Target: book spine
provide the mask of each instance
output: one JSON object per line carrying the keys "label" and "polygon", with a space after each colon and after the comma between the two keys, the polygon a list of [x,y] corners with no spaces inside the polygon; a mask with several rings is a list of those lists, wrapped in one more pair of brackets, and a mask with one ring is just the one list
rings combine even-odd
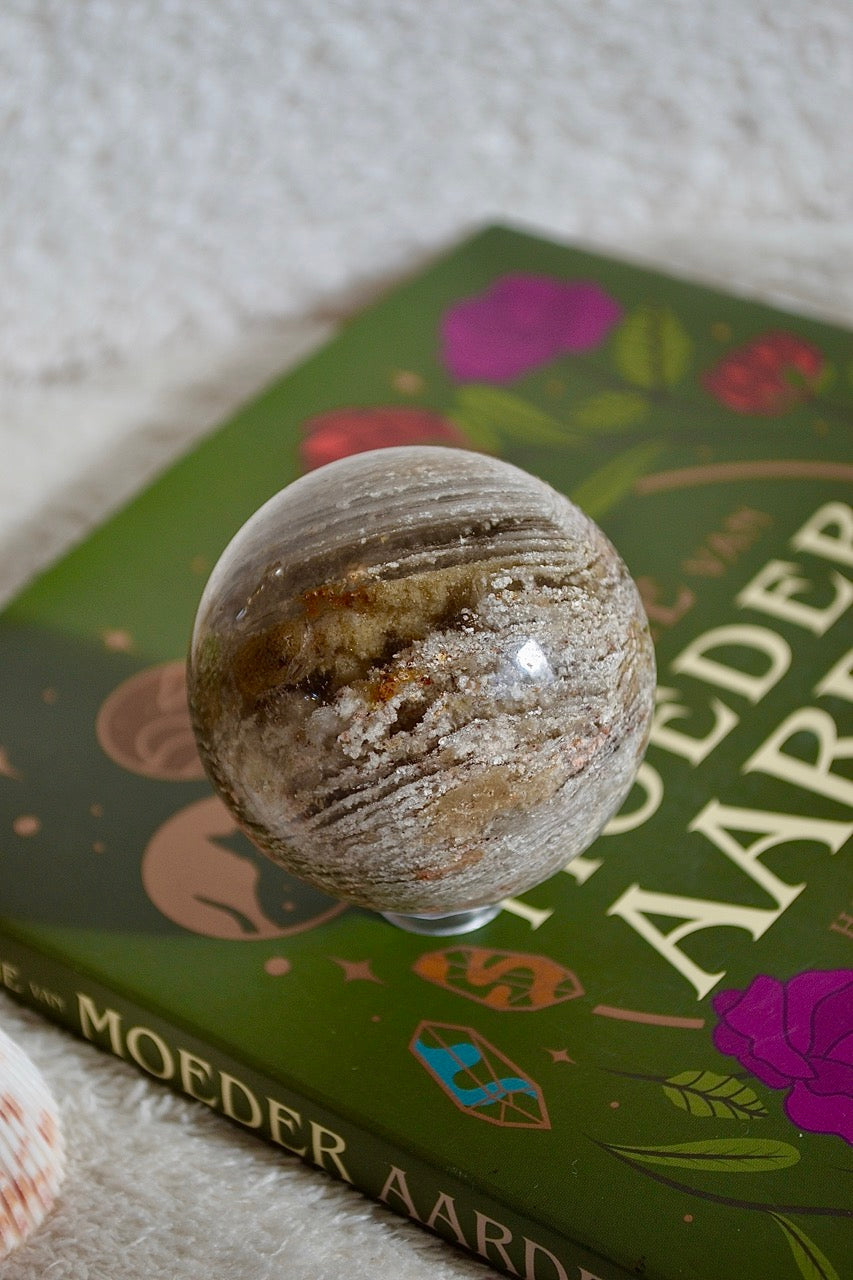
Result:
{"label": "book spine", "polygon": [[421,1158],[329,1111],[321,1103],[267,1077],[217,1047],[92,978],[82,976],[63,962],[0,929],[0,987],[16,999],[101,1049],[111,1052],[175,1091],[204,1104],[289,1153],[309,1162],[481,1259],[499,1271],[528,1280],[625,1280],[637,1274],[523,1216]]}

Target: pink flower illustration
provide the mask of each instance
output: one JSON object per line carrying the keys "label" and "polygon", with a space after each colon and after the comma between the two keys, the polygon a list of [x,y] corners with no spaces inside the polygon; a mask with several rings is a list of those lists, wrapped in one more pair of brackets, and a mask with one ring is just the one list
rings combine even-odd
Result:
{"label": "pink flower illustration", "polygon": [[310,470],[344,457],[370,450],[398,445],[432,444],[465,447],[467,441],[453,423],[431,410],[402,406],[377,406],[336,409],[316,416],[305,423],[301,452],[304,467]]}
{"label": "pink flower illustration", "polygon": [[593,281],[565,282],[549,276],[518,273],[500,277],[483,293],[460,301],[445,313],[441,326],[442,356],[447,367],[455,380],[506,383],[562,354],[586,352],[600,344],[623,314],[618,302]]}
{"label": "pink flower illustration", "polygon": [[728,353],[701,379],[704,387],[726,407],[737,412],[770,416],[782,413],[815,394],[825,367],[825,357],[816,347],[795,335],[781,331],[767,333]]}
{"label": "pink flower illustration", "polygon": [[853,1145],[853,970],[806,971],[784,982],[766,975],[756,976],[746,990],[725,990],[715,997],[712,1004],[720,1020],[712,1036],[718,1051],[734,1057],[756,1078],[771,1088],[789,1090],[784,1106],[789,1118],[796,1127],[813,1132],[837,1134]]}

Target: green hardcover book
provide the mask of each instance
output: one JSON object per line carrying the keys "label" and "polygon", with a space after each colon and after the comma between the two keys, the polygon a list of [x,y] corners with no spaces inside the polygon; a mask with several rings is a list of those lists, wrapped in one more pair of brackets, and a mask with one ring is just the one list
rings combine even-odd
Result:
{"label": "green hardcover book", "polygon": [[[485,230],[350,324],[331,344],[262,395],[17,598],[0,618],[0,974],[6,989],[69,1028],[509,1272],[529,1280],[840,1277],[853,1254],[853,889],[843,846],[853,827],[853,739],[843,736],[853,694],[849,623],[853,591],[853,514],[843,494],[852,477],[853,339],[842,330],[503,228]],[[660,690],[651,744],[630,797],[598,841],[559,875],[512,901],[482,931],[459,938],[419,938],[307,888],[255,852],[203,778],[185,708],[184,655],[205,575],[250,512],[301,472],[347,453],[403,442],[485,449],[536,473],[573,498],[611,535],[641,587],[657,644]]]}

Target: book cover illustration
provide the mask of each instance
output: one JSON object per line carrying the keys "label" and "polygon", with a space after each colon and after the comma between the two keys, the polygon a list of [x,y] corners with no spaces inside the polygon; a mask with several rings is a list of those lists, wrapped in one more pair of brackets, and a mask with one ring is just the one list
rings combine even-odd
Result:
{"label": "book cover illustration", "polygon": [[[486,230],[352,323],[329,346],[260,397],[8,606],[0,623],[0,971],[5,988],[72,1029],[511,1273],[541,1280],[568,1277],[842,1277],[853,1239],[853,904],[847,842],[853,829],[850,737],[853,514],[850,508],[853,339],[841,330],[511,231]],[[450,444],[492,452],[541,476],[582,505],[610,535],[640,585],[656,640],[660,685],[652,741],[629,800],[596,844],[550,881],[514,900],[482,931],[465,939],[419,939],[309,889],[258,855],[205,782],[185,711],[184,654],[203,581],[228,539],[258,506],[297,474],[350,452],[402,443]]]}

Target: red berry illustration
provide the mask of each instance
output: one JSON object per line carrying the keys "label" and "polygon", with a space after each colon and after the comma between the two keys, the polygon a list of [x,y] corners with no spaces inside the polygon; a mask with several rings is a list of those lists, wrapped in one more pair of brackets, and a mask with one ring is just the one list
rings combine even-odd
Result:
{"label": "red berry illustration", "polygon": [[783,413],[815,395],[819,387],[826,365],[824,355],[810,343],[790,333],[780,331],[765,333],[724,356],[702,379],[703,386],[726,407],[740,413],[771,416]]}
{"label": "red berry illustration", "polygon": [[301,454],[305,469],[311,470],[338,459],[366,451],[390,446],[427,444],[465,447],[468,442],[452,422],[432,410],[403,406],[379,406],[362,408],[343,408],[318,415],[305,423]]}

